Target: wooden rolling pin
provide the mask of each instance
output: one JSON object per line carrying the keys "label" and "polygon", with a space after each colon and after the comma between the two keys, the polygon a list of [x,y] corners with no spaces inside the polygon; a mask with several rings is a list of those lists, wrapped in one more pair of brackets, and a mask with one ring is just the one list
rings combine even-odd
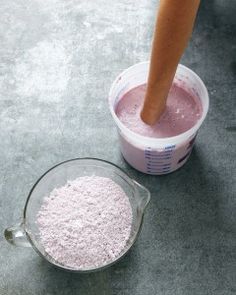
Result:
{"label": "wooden rolling pin", "polygon": [[151,125],[155,124],[165,110],[167,97],[180,59],[184,51],[192,32],[193,27],[200,2],[200,0],[160,0],[160,4],[158,12],[153,41],[151,54],[149,74],[146,93],[143,107],[141,113],[142,120],[147,124]]}

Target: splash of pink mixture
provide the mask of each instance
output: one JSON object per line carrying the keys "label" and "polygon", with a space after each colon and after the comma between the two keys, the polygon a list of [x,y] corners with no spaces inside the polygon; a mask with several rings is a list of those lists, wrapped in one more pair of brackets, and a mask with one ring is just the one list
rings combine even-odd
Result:
{"label": "splash of pink mixture", "polygon": [[75,269],[88,269],[103,266],[115,260],[121,253],[124,249],[130,236],[132,220],[132,209],[129,200],[127,196],[121,187],[109,178],[94,176],[88,176],[84,177],[80,177],[72,181],[68,181],[65,186],[55,189],[48,196],[44,198],[42,205],[37,215],[37,223],[40,235],[41,243],[47,253],[56,261],[62,265]]}
{"label": "splash of pink mixture", "polygon": [[188,130],[194,126],[201,117],[202,113],[202,107],[200,99],[190,94],[186,90],[174,83],[172,84],[167,100],[166,110],[158,122],[152,126],[147,125],[141,120],[140,115],[146,90],[146,84],[141,85],[132,89],[123,96],[119,102],[116,109],[116,113],[121,122],[128,128],[134,132],[144,136],[160,138],[170,137],[178,135]]}

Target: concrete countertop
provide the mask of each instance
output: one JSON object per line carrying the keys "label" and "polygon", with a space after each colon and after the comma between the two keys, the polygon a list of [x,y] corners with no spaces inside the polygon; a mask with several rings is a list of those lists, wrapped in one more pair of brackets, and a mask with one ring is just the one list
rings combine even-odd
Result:
{"label": "concrete countertop", "polygon": [[134,170],[122,159],[114,123],[108,109],[107,98],[110,86],[117,74],[132,64],[148,59],[156,6],[156,1],[148,0],[133,1],[129,0],[111,1],[105,0],[87,1],[65,0],[33,1],[13,0],[0,2],[0,224],[1,234],[7,226],[18,223],[29,190],[40,175],[53,165],[69,158],[91,156],[109,160],[123,168],[135,179],[147,187],[152,192],[152,199],[146,213],[142,232],[132,251],[116,265],[102,272],[85,275],[75,275],[55,269],[46,263],[30,248],[18,248],[11,246],[0,236],[0,295],[105,294],[122,294],[147,295],[151,294],[176,295],[194,295],[231,295],[236,294],[236,180],[235,176],[236,138],[235,100],[236,92],[236,5],[234,0],[202,1],[193,37],[182,61],[199,75],[207,85],[210,96],[210,108],[208,116],[201,129],[192,155],[184,167],[175,173],[162,177],[148,176]]}

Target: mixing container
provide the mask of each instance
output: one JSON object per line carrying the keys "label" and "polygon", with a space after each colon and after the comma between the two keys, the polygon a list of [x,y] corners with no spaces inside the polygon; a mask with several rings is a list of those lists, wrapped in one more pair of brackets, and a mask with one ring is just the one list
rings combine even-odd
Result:
{"label": "mixing container", "polygon": [[[44,174],[36,183],[31,190],[27,199],[24,209],[22,221],[17,225],[9,228],[5,230],[5,237],[7,241],[14,245],[23,246],[27,247],[31,246],[45,259],[52,264],[63,269],[75,272],[89,272],[102,269],[111,265],[118,261],[122,257],[124,256],[134,243],[140,231],[143,219],[144,211],[150,199],[150,194],[147,189],[132,179],[122,170],[118,166],[103,160],[92,158],[79,158],[63,162],[53,167]],[[49,195],[52,190],[65,185],[68,180],[73,180],[79,177],[92,175],[109,178],[122,187],[122,188],[128,197],[132,208],[132,224],[130,236],[123,251],[110,263],[98,268],[82,269],[74,269],[61,264],[48,254],[40,243],[39,230],[36,221],[36,216],[42,204],[44,197]]]}
{"label": "mixing container", "polygon": [[187,92],[201,101],[203,112],[201,117],[195,125],[190,129],[183,133],[173,137],[163,138],[153,138],[147,137],[137,134],[130,130],[122,123],[120,121],[116,114],[116,108],[119,101],[129,90],[147,82],[149,67],[149,62],[143,62],[134,65],[121,73],[115,80],[111,87],[109,94],[109,107],[114,120],[117,126],[119,136],[121,151],[125,159],[131,166],[144,173],[156,175],[166,174],[174,171],[184,165],[190,155],[196,138],[197,132],[205,118],[209,107],[209,98],[207,90],[204,84],[197,74],[188,68],[182,65],[178,66],[175,76],[174,81],[178,86],[186,90]]}

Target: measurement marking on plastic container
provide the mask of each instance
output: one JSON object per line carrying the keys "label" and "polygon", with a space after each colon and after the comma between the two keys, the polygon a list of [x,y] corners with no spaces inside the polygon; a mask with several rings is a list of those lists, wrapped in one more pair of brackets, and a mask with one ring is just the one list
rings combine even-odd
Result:
{"label": "measurement marking on plastic container", "polygon": [[147,155],[146,154],[145,158],[150,159],[154,159],[159,160],[157,159],[161,160],[165,159],[169,159],[172,157],[170,156],[155,156],[149,155],[151,156]]}
{"label": "measurement marking on plastic container", "polygon": [[155,157],[159,156],[158,157],[170,156],[172,153],[173,152],[169,153],[170,152],[166,153],[161,153],[157,154],[153,153],[146,153],[145,151],[145,155],[148,156],[157,156]]}
{"label": "measurement marking on plastic container", "polygon": [[151,147],[146,148],[144,152],[144,155],[147,162],[146,165],[146,169],[147,173],[156,174],[165,174],[170,172],[171,170],[171,162],[173,151],[176,145],[172,145],[160,150],[152,150]]}
{"label": "measurement marking on plastic container", "polygon": [[148,161],[153,161],[160,162],[164,160],[169,160],[172,158],[170,157],[160,157],[162,158],[158,157],[147,157],[146,155],[145,159]]}
{"label": "measurement marking on plastic container", "polygon": [[150,159],[148,159],[146,163],[149,164],[160,165],[164,166],[162,165],[167,165],[167,162],[169,165],[169,162],[171,159],[166,160],[162,161],[154,161]]}
{"label": "measurement marking on plastic container", "polygon": [[154,163],[152,164],[159,165],[163,165],[164,166],[165,165],[169,165],[170,163],[171,162],[161,161],[156,161],[151,160],[147,161],[147,164]]}
{"label": "measurement marking on plastic container", "polygon": [[167,153],[172,151],[172,149],[165,149],[157,150],[145,149],[145,152],[154,153],[152,152],[159,153]]}
{"label": "measurement marking on plastic container", "polygon": [[171,146],[167,146],[166,145],[165,150],[171,150],[169,149],[173,150],[174,149],[176,145],[169,145]]}
{"label": "measurement marking on plastic container", "polygon": [[162,167],[149,165],[149,166],[146,167],[147,169],[155,171],[163,171],[167,170],[171,168],[170,166],[166,167]]}
{"label": "measurement marking on plastic container", "polygon": [[145,155],[149,156],[162,157],[166,157],[171,155],[172,154],[172,150],[171,152],[165,153],[153,153],[147,152],[149,153],[145,152]]}
{"label": "measurement marking on plastic container", "polygon": [[164,167],[168,167],[172,164],[170,163],[166,164],[164,163],[150,162],[151,163],[147,163],[147,166]]}
{"label": "measurement marking on plastic container", "polygon": [[147,149],[149,150],[145,149],[145,153],[166,153],[164,154],[170,153],[174,150],[173,149],[161,150],[151,150]]}
{"label": "measurement marking on plastic container", "polygon": [[165,162],[163,163],[152,162],[148,162],[147,165],[148,166],[159,167],[160,168],[164,167],[168,167],[172,164],[170,163],[166,164]]}
{"label": "measurement marking on plastic container", "polygon": [[170,172],[170,170],[164,170],[166,171],[159,170],[161,171],[157,170],[154,170],[156,171],[149,169],[147,169],[147,173],[158,174],[166,174]]}
{"label": "measurement marking on plastic container", "polygon": [[167,170],[171,168],[171,166],[168,166],[164,167],[152,165],[148,165],[146,168],[150,170],[158,171],[162,171]]}
{"label": "measurement marking on plastic container", "polygon": [[162,149],[152,150],[152,148],[151,147],[147,147],[144,152],[144,156],[147,162],[146,163],[146,169],[147,173],[156,174],[156,175],[161,174],[166,174],[170,172],[171,170],[171,161],[176,145],[169,145]]}

